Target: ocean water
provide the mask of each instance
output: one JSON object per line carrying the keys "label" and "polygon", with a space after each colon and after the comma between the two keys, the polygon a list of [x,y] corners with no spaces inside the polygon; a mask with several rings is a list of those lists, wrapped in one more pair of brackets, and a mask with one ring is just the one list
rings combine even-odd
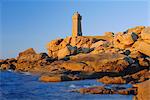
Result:
{"label": "ocean water", "polygon": [[[39,82],[38,80],[38,76],[34,75],[30,75],[29,73],[17,73],[9,71],[0,71],[0,100],[132,100],[133,96],[134,95],[121,95],[115,94],[111,95],[105,94],[106,95],[94,94],[83,94],[72,92],[69,90],[76,89],[83,87],[95,86],[99,85],[103,85],[102,83],[98,82],[95,81],[97,80],[91,80],[73,81],[63,82],[53,83],[49,83]],[[122,85],[125,87],[130,87],[130,85]],[[112,86],[107,86],[110,87]]]}

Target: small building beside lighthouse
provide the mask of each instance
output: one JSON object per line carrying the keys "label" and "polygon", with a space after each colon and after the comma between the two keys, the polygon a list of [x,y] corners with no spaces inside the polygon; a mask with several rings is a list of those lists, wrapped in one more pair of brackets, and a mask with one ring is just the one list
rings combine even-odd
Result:
{"label": "small building beside lighthouse", "polygon": [[77,12],[75,12],[72,17],[72,36],[82,36],[82,32],[81,23],[82,16]]}

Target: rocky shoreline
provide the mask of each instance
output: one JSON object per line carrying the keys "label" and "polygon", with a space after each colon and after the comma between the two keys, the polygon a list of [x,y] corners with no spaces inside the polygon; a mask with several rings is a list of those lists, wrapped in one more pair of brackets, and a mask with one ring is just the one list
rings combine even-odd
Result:
{"label": "rocky shoreline", "polygon": [[[149,71],[150,65],[150,27],[140,26],[136,26],[138,27],[128,29],[127,31],[115,33],[111,32],[106,32],[104,36],[82,36],[68,37],[64,39],[59,39],[53,40],[48,43],[46,47],[49,53],[36,53],[32,47],[22,52],[15,58],[10,58],[3,60],[2,58],[0,61],[0,70],[8,70],[10,69],[19,72],[25,72],[36,73],[40,74],[39,80],[45,82],[52,82],[71,81],[76,80],[93,79],[97,79],[97,81],[106,84],[128,84],[126,83],[134,84],[143,82],[150,79],[150,75]],[[121,94],[137,94],[137,87],[126,89],[121,89],[113,90],[103,87],[93,87],[82,89],[77,90],[76,92],[84,93],[101,94],[116,94],[114,93]],[[136,97],[140,100],[140,97]]]}

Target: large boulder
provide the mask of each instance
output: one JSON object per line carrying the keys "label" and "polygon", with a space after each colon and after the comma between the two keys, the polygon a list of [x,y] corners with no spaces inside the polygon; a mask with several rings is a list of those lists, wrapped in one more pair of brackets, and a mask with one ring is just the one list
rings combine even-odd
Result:
{"label": "large boulder", "polygon": [[140,66],[149,67],[150,65],[150,61],[148,60],[148,56],[145,60],[145,58],[138,58],[138,59]]}
{"label": "large boulder", "polygon": [[59,50],[57,54],[59,60],[60,59],[65,58],[67,56],[72,55],[77,53],[77,48],[75,47],[70,46],[72,45],[68,45],[64,48]]}
{"label": "large boulder", "polygon": [[114,33],[112,32],[105,32],[104,35],[108,37],[114,37]]}
{"label": "large boulder", "polygon": [[[144,26],[136,26],[138,27],[131,28],[124,32],[119,32],[116,34],[115,35],[113,41],[114,46],[115,48],[124,49],[132,47],[132,46],[136,41],[141,40],[141,36],[144,32],[145,28]],[[145,41],[147,41],[146,39]]]}
{"label": "large boulder", "polygon": [[61,76],[52,76],[44,75],[40,77],[39,80],[43,82],[61,82],[62,80],[61,81]]}
{"label": "large boulder", "polygon": [[120,32],[121,33],[116,34],[113,41],[115,49],[116,48],[124,49],[131,46],[138,38],[138,36],[134,33],[133,32],[125,34]]}
{"label": "large boulder", "polygon": [[105,84],[125,84],[126,82],[126,80],[121,77],[110,77],[106,76],[102,78],[101,78],[96,81],[101,82]]}
{"label": "large boulder", "polygon": [[136,48],[138,51],[148,56],[150,56],[150,44],[146,43],[146,42],[141,41],[139,42],[138,43],[138,44]]}
{"label": "large boulder", "polygon": [[[136,69],[132,69],[135,70],[134,73],[130,74],[126,74],[128,75],[121,77],[125,80],[126,80],[127,83],[129,83],[133,84],[145,81],[149,79],[150,77],[150,73],[148,69],[140,70],[138,69],[137,71],[137,67]],[[140,68],[141,68],[141,67],[140,66]]]}
{"label": "large boulder", "polygon": [[83,71],[83,70],[86,65],[84,63],[80,63],[71,61],[66,61],[68,62],[64,62],[62,65],[62,67],[63,67],[68,70],[75,71]]}
{"label": "large boulder", "polygon": [[10,66],[9,64],[1,64],[0,70],[8,70]]}
{"label": "large boulder", "polygon": [[131,51],[132,55],[134,50],[134,53],[136,50],[137,52],[138,50],[137,55],[138,53],[139,52],[148,56],[150,56],[150,37],[149,39],[150,35],[150,27],[145,27],[147,28],[144,28],[141,32],[139,36],[140,38],[133,44],[131,48],[132,52]]}
{"label": "large boulder", "polygon": [[[55,58],[59,58],[59,59],[63,58],[68,55],[76,54],[84,52],[82,53],[88,53],[89,51],[90,46],[97,41],[98,41],[97,39],[93,38],[86,37],[82,36],[77,36],[75,37],[68,37],[64,39],[61,39],[53,40],[47,44],[48,55],[51,57]],[[79,52],[73,52],[76,51],[77,48]],[[64,51],[63,55],[62,53],[61,55],[62,51]],[[70,53],[68,52],[71,51]]]}
{"label": "large boulder", "polygon": [[95,87],[81,88],[75,91],[76,92],[78,92],[84,94],[112,94],[115,92],[110,89],[106,88],[102,86],[95,86]]}
{"label": "large boulder", "polygon": [[129,55],[130,57],[136,59],[142,57],[142,54],[135,48],[132,49],[131,47],[130,50],[131,51]]}
{"label": "large boulder", "polygon": [[146,27],[141,33],[141,38],[144,40],[149,40],[150,42],[150,27]]}
{"label": "large boulder", "polygon": [[82,88],[74,90],[71,91],[76,92],[78,92],[84,94],[116,94],[127,95],[131,95],[129,94],[133,95],[137,94],[136,88],[129,88],[113,86],[113,88],[109,87],[110,88],[103,86],[91,86],[93,87]]}
{"label": "large boulder", "polygon": [[104,53],[100,54],[82,54],[74,56],[73,55],[70,59],[73,61],[77,62],[81,62],[93,68],[95,72],[118,72],[122,71],[126,68],[128,67],[129,63],[126,58],[126,56],[118,53]]}
{"label": "large boulder", "polygon": [[127,33],[129,33],[134,32],[135,34],[140,35],[143,30],[144,28],[145,30],[145,26],[136,26],[136,27],[128,29],[126,32]]}
{"label": "large boulder", "polygon": [[19,57],[22,56],[30,55],[35,54],[37,53],[32,49],[34,48],[28,48],[28,49],[24,51],[19,53]]}
{"label": "large boulder", "polygon": [[79,47],[78,48],[82,47],[83,48],[90,48],[91,44],[97,41],[96,39],[82,36],[78,36],[76,37],[72,37],[70,45],[75,46]]}
{"label": "large boulder", "polygon": [[26,50],[18,54],[20,55],[17,57],[17,63],[16,70],[27,71],[31,68],[32,68],[35,63],[35,62],[39,60],[39,56],[37,56],[35,50],[34,52],[33,48],[30,48]]}
{"label": "large boulder", "polygon": [[11,58],[4,60],[0,60],[0,70],[7,70],[12,69],[10,70],[15,70],[17,61],[15,58]]}
{"label": "large boulder", "polygon": [[52,40],[52,41],[48,43],[46,47],[48,48],[46,49],[49,49],[53,51],[57,51],[59,49],[58,46],[63,40],[64,39],[54,39],[56,40]]}
{"label": "large boulder", "polygon": [[5,60],[4,59],[0,59],[0,67],[4,62],[5,64]]}
{"label": "large boulder", "polygon": [[66,81],[70,81],[72,79],[70,78],[66,75],[52,75],[54,76],[46,75],[42,75],[39,79],[40,81],[45,82],[57,82]]}
{"label": "large boulder", "polygon": [[93,43],[90,48],[96,48],[103,45],[105,42],[103,41],[99,41],[94,43]]}
{"label": "large boulder", "polygon": [[54,52],[55,52],[59,50],[59,44],[64,40],[62,39],[55,39],[57,40],[53,40],[46,45],[47,51],[48,49],[48,55],[51,57],[55,57],[53,58],[57,57],[57,54],[56,56]]}
{"label": "large boulder", "polygon": [[94,69],[86,64],[81,62],[69,61],[65,62],[62,64],[62,67],[66,69],[67,70],[76,71],[80,71],[83,72],[81,71],[86,72],[92,72]]}
{"label": "large boulder", "polygon": [[17,61],[16,70],[23,71],[28,71],[33,68],[36,67],[38,68],[39,66],[42,67],[47,65],[54,59],[52,59],[49,57],[48,56],[46,53],[42,53],[38,54],[32,49],[34,48],[30,48],[26,50],[18,54],[20,55],[17,57]]}
{"label": "large boulder", "polygon": [[66,47],[58,51],[57,55],[59,60],[60,59],[61,59],[71,54],[71,53],[68,47]]}
{"label": "large boulder", "polygon": [[133,85],[138,88],[137,90],[137,94],[134,99],[135,100],[150,100],[150,93],[149,88],[150,90],[150,80],[148,80],[139,84]]}

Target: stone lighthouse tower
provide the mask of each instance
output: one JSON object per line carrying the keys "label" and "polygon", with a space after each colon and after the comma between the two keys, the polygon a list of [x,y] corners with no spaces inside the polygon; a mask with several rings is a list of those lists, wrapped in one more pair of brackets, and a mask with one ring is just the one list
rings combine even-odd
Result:
{"label": "stone lighthouse tower", "polygon": [[82,16],[77,12],[75,12],[72,17],[72,36],[82,36],[82,32],[81,23]]}

